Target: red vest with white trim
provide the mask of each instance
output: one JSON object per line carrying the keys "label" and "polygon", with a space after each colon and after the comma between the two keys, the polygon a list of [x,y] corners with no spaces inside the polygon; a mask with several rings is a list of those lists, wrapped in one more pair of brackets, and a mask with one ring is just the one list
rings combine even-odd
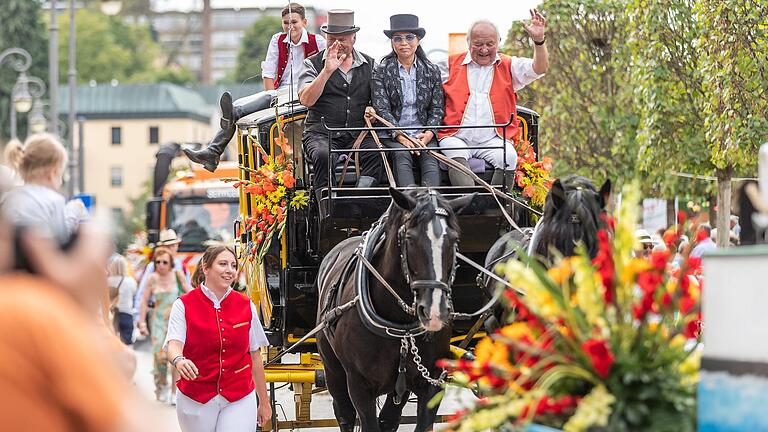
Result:
{"label": "red vest with white trim", "polygon": [[183,356],[195,363],[200,375],[194,380],[179,379],[178,388],[183,394],[198,402],[204,404],[220,393],[227,401],[234,402],[244,397],[254,390],[254,383],[252,375],[252,361],[250,353],[250,332],[252,313],[249,299],[237,292],[231,292],[221,303],[220,308],[215,308],[213,303],[203,292],[199,287],[180,297],[184,305],[187,330],[183,352]]}
{"label": "red vest with white trim", "polygon": [[[275,79],[275,88],[279,87],[289,60],[289,50],[288,45],[290,44],[285,43],[288,33],[283,33],[278,38],[278,61]],[[318,48],[315,34],[308,34],[308,41],[302,44],[305,59],[318,52]],[[295,75],[298,71],[293,71]]]}
{"label": "red vest with white trim", "polygon": [[[517,141],[520,132],[519,123],[516,113],[516,99],[511,72],[511,57],[503,54],[499,54],[501,60],[493,65],[494,70],[489,94],[495,124],[505,124],[509,121],[511,114],[516,115],[512,123],[506,130],[506,139]],[[462,65],[467,53],[454,54],[449,59],[449,79],[443,84],[445,96],[445,113],[443,124],[448,125],[461,125],[470,96],[470,91],[468,81],[468,65]],[[455,135],[459,129],[443,129],[438,132],[438,138],[442,138]],[[502,128],[496,128],[497,136],[502,137]]]}

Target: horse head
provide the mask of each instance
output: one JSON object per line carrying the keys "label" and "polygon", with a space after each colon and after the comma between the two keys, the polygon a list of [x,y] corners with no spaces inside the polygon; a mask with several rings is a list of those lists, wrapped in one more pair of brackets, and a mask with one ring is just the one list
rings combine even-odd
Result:
{"label": "horse head", "polygon": [[570,256],[575,254],[576,245],[581,241],[584,245],[592,258],[598,251],[597,236],[597,231],[603,227],[605,223],[602,217],[611,192],[611,180],[606,180],[598,191],[590,179],[575,175],[570,175],[554,182],[545,202],[541,225],[536,236],[536,242],[533,248],[534,253],[540,256],[549,258],[552,247],[565,256]]}
{"label": "horse head", "polygon": [[448,323],[451,311],[451,289],[456,265],[455,261],[459,238],[459,227],[455,214],[472,202],[475,194],[468,195],[448,201],[434,190],[402,192],[390,187],[390,194],[394,200],[387,222],[387,234],[396,236],[399,250],[402,272],[414,298],[414,307],[420,323],[427,331],[439,331]]}

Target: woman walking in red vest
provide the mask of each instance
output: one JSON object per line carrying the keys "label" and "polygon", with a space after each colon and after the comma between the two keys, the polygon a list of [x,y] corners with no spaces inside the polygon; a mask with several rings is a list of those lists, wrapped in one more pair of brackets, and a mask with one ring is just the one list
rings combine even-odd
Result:
{"label": "woman walking in red vest", "polygon": [[255,307],[249,299],[230,288],[237,275],[237,261],[233,250],[225,246],[212,246],[207,249],[201,260],[204,282],[196,289],[179,298],[173,305],[165,344],[171,364],[182,374],[178,386],[177,414],[182,432],[252,432],[269,420],[271,413],[260,349],[268,344]]}

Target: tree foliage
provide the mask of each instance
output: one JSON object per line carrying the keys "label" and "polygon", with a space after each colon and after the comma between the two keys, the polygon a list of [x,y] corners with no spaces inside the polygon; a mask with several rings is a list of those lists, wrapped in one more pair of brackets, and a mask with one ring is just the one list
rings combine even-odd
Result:
{"label": "tree foliage", "polygon": [[[542,125],[540,132],[543,152],[554,157],[556,174],[579,173],[600,181],[607,177],[620,182],[635,175],[636,155],[634,140],[637,118],[632,108],[632,89],[626,85],[630,74],[626,63],[627,51],[625,43],[628,31],[623,2],[604,0],[594,0],[578,2],[571,0],[546,0],[542,8],[547,18],[547,44],[550,55],[550,67],[547,75],[519,94],[521,104],[528,106],[542,113]],[[504,48],[508,54],[528,57],[532,55],[531,43],[521,25],[514,25],[508,34]]]}
{"label": "tree foliage", "polygon": [[[23,48],[32,55],[32,63],[27,75],[36,76],[46,82],[48,81],[48,55],[47,44],[48,38],[41,11],[39,0],[4,0],[0,9],[0,52],[13,47]],[[4,140],[9,137],[9,116],[11,93],[17,78],[17,73],[11,66],[11,62],[17,60],[13,58],[5,58],[0,68],[0,128],[2,132],[0,139]],[[26,127],[25,116],[21,113],[18,117],[19,136],[25,136]]]}
{"label": "tree foliage", "polygon": [[238,82],[242,82],[253,78],[254,77],[261,79],[261,63],[265,58],[271,38],[275,33],[281,31],[281,18],[273,16],[261,16],[248,30],[243,37],[240,50],[238,54],[234,78]]}
{"label": "tree foliage", "polygon": [[[86,83],[92,80],[99,82],[108,82],[114,79],[124,82],[146,81],[147,74],[155,69],[155,62],[160,56],[159,46],[152,40],[148,26],[124,23],[119,17],[109,17],[92,8],[84,8],[77,11],[75,19],[75,27],[77,38],[77,56],[76,65],[78,83]],[[68,63],[68,51],[69,17],[67,13],[58,16],[60,35],[59,39],[60,77],[61,82],[66,82]]]}
{"label": "tree foliage", "polygon": [[[768,20],[768,4],[761,1],[727,2],[713,2],[705,0],[689,0],[660,2],[651,0],[633,0],[627,7],[632,33],[628,43],[631,48],[632,83],[636,90],[635,105],[640,117],[638,140],[641,168],[655,178],[658,183],[675,186],[671,171],[685,171],[697,174],[715,174],[718,179],[718,226],[727,226],[727,217],[730,212],[730,181],[735,172],[754,176],[758,146],[766,140],[768,100]],[[727,230],[719,230],[723,235],[721,243],[727,242]]]}

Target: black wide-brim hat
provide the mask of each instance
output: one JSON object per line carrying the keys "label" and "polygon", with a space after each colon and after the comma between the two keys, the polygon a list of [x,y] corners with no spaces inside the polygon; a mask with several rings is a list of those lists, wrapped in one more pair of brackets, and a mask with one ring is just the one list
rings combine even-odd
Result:
{"label": "black wide-brim hat", "polygon": [[415,34],[420,40],[424,37],[426,32],[423,28],[419,27],[419,19],[417,16],[410,14],[397,14],[390,17],[390,29],[382,31],[388,38],[392,38],[395,33],[400,32],[407,32]]}
{"label": "black wide-brim hat", "polygon": [[343,9],[328,10],[328,20],[326,25],[321,26],[320,30],[327,34],[338,35],[355,33],[361,29],[354,25],[354,11]]}

